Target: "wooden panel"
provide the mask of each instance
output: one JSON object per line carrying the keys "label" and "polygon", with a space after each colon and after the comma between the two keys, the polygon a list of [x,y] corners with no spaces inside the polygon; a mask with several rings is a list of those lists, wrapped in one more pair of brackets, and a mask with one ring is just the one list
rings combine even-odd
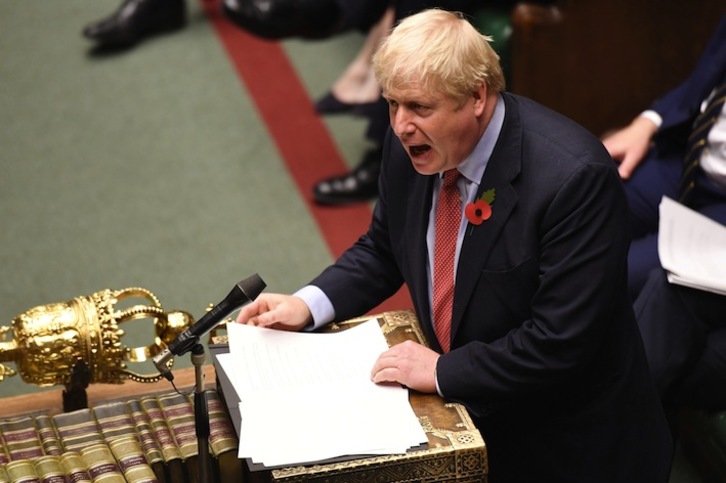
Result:
{"label": "wooden panel", "polygon": [[511,91],[529,97],[570,117],[599,136],[608,130],[623,126],[660,96],[680,83],[691,71],[721,17],[726,11],[726,3],[722,0],[699,0],[695,2],[674,0],[559,0],[551,8],[524,2],[515,7],[512,17],[512,70]]}

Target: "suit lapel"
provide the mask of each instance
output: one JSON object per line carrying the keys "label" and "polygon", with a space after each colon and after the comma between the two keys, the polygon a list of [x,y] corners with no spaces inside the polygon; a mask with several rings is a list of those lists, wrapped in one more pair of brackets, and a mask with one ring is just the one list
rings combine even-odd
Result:
{"label": "suit lapel", "polygon": [[506,108],[504,124],[486,169],[482,177],[476,197],[480,197],[485,190],[495,189],[495,199],[492,204],[492,216],[479,225],[468,223],[465,232],[458,264],[452,323],[452,341],[461,322],[464,312],[475,286],[495,244],[512,211],[518,203],[518,196],[511,182],[519,173],[521,169],[522,129],[518,106],[510,97],[504,94]]}
{"label": "suit lapel", "polygon": [[431,309],[430,305],[427,268],[428,264],[428,256],[426,238],[433,191],[434,176],[427,176],[415,175],[412,181],[413,186],[409,194],[407,212],[407,221],[411,227],[407,230],[408,236],[407,245],[411,247],[410,252],[411,259],[410,263],[412,275],[411,280],[419,286],[410,287],[412,293],[416,297],[415,306],[419,307],[422,326],[427,333],[428,339],[433,346],[436,340],[432,335],[432,323],[430,319]]}

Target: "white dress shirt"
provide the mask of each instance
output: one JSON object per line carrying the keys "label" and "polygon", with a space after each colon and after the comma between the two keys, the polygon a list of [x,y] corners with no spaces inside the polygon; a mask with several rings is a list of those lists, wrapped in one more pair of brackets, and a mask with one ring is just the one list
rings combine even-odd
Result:
{"label": "white dress shirt", "polygon": [[[711,128],[707,137],[707,143],[702,152],[700,160],[700,165],[706,175],[713,183],[722,188],[726,188],[726,106],[724,106],[716,122]],[[640,115],[645,117],[655,123],[659,129],[662,124],[662,119],[658,113],[649,109]],[[713,92],[701,103],[701,113],[704,109],[715,93]]]}

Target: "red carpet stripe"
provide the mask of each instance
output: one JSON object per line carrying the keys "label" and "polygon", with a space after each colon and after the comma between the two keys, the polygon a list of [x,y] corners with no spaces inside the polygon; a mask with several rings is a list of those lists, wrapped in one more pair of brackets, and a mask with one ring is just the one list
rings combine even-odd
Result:
{"label": "red carpet stripe", "polygon": [[[304,201],[316,221],[324,239],[334,257],[338,256],[366,230],[371,216],[371,211],[367,203],[344,207],[322,207],[315,204],[312,198],[312,189],[316,182],[325,177],[345,172],[348,168],[341,158],[327,129],[314,110],[313,104],[279,42],[262,40],[237,27],[222,16],[216,2],[201,0],[204,8],[242,83],[246,88],[278,149]],[[405,288],[375,309],[371,313],[412,307],[408,293]]]}

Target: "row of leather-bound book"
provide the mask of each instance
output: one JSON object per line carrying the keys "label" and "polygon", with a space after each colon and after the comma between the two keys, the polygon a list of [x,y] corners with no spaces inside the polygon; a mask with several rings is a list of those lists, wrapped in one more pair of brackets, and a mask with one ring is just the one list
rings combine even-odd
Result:
{"label": "row of leather-bound book", "polygon": [[[198,446],[193,399],[177,392],[106,403],[94,407],[54,415],[38,414],[0,420],[0,483],[130,482],[193,483],[199,482]],[[238,440],[223,403],[216,391],[205,391],[209,420],[209,450],[211,455],[213,478],[216,482],[242,481],[242,465],[237,456]]]}

